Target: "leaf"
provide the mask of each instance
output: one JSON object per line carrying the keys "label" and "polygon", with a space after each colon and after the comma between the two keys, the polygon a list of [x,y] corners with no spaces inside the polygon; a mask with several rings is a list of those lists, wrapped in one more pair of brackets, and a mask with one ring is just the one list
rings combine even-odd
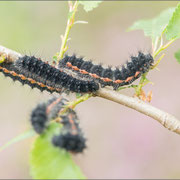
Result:
{"label": "leaf", "polygon": [[163,32],[168,24],[169,21],[172,16],[173,12],[174,12],[175,8],[171,8],[164,10],[160,15],[152,19],[146,20],[140,20],[134,23],[128,30],[133,30],[142,29],[144,32],[145,36],[150,36],[154,42],[156,38],[160,37],[162,32]]}
{"label": "leaf", "polygon": [[179,2],[169,22],[168,26],[167,26],[165,31],[166,37],[169,40],[176,39],[174,38],[179,38],[180,36],[180,4]]}
{"label": "leaf", "polygon": [[79,5],[80,4],[84,6],[84,9],[86,12],[91,11],[95,8],[97,8],[102,1],[87,1],[81,0],[83,1],[79,1]]}
{"label": "leaf", "polygon": [[20,141],[24,140],[33,136],[36,134],[33,129],[31,129],[23,133],[12,139],[4,145],[0,147],[0,152],[12,145]]}
{"label": "leaf", "polygon": [[53,61],[57,62],[59,54],[58,51],[53,57]]}
{"label": "leaf", "polygon": [[174,55],[178,62],[180,63],[180,48]]}
{"label": "leaf", "polygon": [[57,59],[57,56],[55,56],[57,55],[53,56],[53,61],[55,61],[56,63]]}
{"label": "leaf", "polygon": [[31,174],[34,179],[85,179],[85,178],[80,169],[72,160],[71,155],[67,152],[66,151],[53,146],[51,142],[52,136],[55,134],[60,132],[60,126],[58,123],[54,123],[49,126],[49,127],[46,132],[41,135],[35,140],[30,156],[30,160]]}

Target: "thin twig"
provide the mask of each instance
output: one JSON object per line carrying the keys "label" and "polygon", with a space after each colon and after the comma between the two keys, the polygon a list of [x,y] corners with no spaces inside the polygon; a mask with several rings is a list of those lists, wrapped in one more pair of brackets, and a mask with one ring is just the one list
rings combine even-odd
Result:
{"label": "thin twig", "polygon": [[170,130],[179,134],[180,134],[180,122],[177,118],[172,115],[157,108],[152,106],[153,105],[148,104],[137,98],[129,97],[107,88],[102,88],[98,91],[97,91],[96,95],[102,98],[110,100],[128,107],[133,109],[150,117],[151,117],[159,122],[166,128]]}
{"label": "thin twig", "polygon": [[154,58],[158,55],[159,55],[160,52],[164,50],[172,44],[176,39],[172,39],[172,40],[168,42],[168,43],[163,46],[160,47],[157,51],[153,53],[153,58]]}
{"label": "thin twig", "polygon": [[2,46],[0,46],[0,56],[4,55],[3,56],[5,55],[7,60],[11,62],[15,61],[17,59],[22,56],[19,52],[18,54],[17,52]]}
{"label": "thin twig", "polygon": [[73,101],[68,103],[63,109],[63,110],[60,111],[59,114],[60,115],[64,114],[69,108],[73,109],[80,103],[85,101],[91,97],[92,97],[92,94],[85,94],[79,98],[77,98],[77,99]]}
{"label": "thin twig", "polygon": [[69,33],[71,29],[74,24],[75,13],[76,13],[78,5],[78,1],[75,1],[74,5],[72,5],[72,2],[69,2],[69,13],[70,17],[68,19],[66,28],[64,36],[62,36],[62,44],[60,50],[60,52],[57,58],[57,61],[61,61],[59,60],[62,59],[64,55],[64,54],[68,48],[67,43]]}
{"label": "thin twig", "polygon": [[[121,104],[128,107],[133,109],[154,119],[161,123],[164,127],[170,130],[179,134],[180,134],[180,122],[177,118],[172,115],[157,108],[152,106],[153,105],[148,104],[137,98],[129,97],[120,93],[115,91],[108,88],[102,88],[96,92],[95,95],[108,100],[113,101],[119,104]],[[0,55],[2,54],[6,54],[8,59],[6,60],[12,60],[13,58],[13,61],[17,59],[17,58],[21,56],[21,54],[6,48],[2,46],[0,46]]]}

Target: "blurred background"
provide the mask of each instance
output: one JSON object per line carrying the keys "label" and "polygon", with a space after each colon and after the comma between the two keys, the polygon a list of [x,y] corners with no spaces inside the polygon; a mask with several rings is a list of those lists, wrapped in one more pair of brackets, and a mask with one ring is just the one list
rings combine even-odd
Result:
{"label": "blurred background", "polygon": [[[83,130],[88,140],[88,149],[82,154],[73,157],[88,178],[176,178],[180,178],[180,136],[167,130],[156,121],[144,115],[120,105],[100,98],[92,98],[87,101],[78,105],[77,109]],[[84,11],[81,5],[78,7],[78,11],[76,15],[76,20],[81,20],[88,21],[88,24],[76,24],[72,29],[70,33],[69,49],[68,54],[76,53],[89,59],[106,64],[119,65],[128,60],[130,55],[134,55],[140,50],[147,52],[151,52],[151,40],[143,35],[143,31],[137,31],[127,32],[127,30],[136,20],[143,19],[152,18],[156,16],[163,10],[167,8],[176,6],[177,2],[163,1],[152,1],[126,2],[121,1],[117,2],[103,2],[99,7],[88,13]],[[34,55],[45,60],[51,60],[53,55],[59,51],[61,43],[60,35],[64,33],[67,21],[68,7],[67,2],[29,2],[6,2],[0,1],[0,44],[23,54]],[[27,86],[23,86],[19,83],[4,77],[1,73],[0,78],[0,146],[19,134],[30,129],[29,116],[33,107],[40,101],[49,97],[49,93],[41,93],[36,89],[32,90]],[[153,99],[151,104],[180,118],[180,113],[179,109],[180,103],[179,97],[180,87],[178,80],[180,76],[180,66],[176,61],[174,57],[174,52],[180,47],[180,40],[178,40],[167,49],[165,57],[159,66],[160,71],[155,70],[149,73],[148,78],[154,82],[154,86],[148,84],[145,88],[146,92],[153,90]],[[0,153],[0,178],[13,178],[15,179],[30,178],[28,161],[32,138],[13,145]],[[123,90],[122,93],[132,96],[133,90]]]}

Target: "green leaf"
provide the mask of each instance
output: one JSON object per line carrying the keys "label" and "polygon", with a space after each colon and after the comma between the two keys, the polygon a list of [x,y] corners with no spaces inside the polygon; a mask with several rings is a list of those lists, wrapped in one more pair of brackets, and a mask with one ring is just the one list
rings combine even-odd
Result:
{"label": "green leaf", "polygon": [[57,56],[55,56],[57,55],[53,56],[53,61],[55,61],[56,63],[57,59]]}
{"label": "green leaf", "polygon": [[58,59],[57,59],[59,55],[59,52],[57,52],[53,57],[53,61],[57,62]]}
{"label": "green leaf", "polygon": [[33,129],[31,129],[23,133],[12,139],[4,145],[0,147],[0,152],[5,149],[14,144],[20,141],[24,140],[33,136],[36,134]]}
{"label": "green leaf", "polygon": [[84,6],[84,9],[86,12],[91,11],[95,8],[97,8],[102,1],[87,1],[81,0],[83,1],[79,1],[79,5],[80,4]]}
{"label": "green leaf", "polygon": [[178,3],[178,4],[173,14],[173,15],[170,20],[168,26],[167,26],[165,31],[166,37],[169,40],[176,39],[174,38],[179,38],[180,36],[180,3]]}
{"label": "green leaf", "polygon": [[180,63],[180,48],[174,55],[178,62]]}
{"label": "green leaf", "polygon": [[60,129],[60,124],[56,123],[52,123],[48,128],[46,132],[41,135],[35,140],[30,156],[30,160],[31,174],[34,179],[85,179],[85,178],[80,169],[73,161],[70,154],[64,150],[53,146],[51,142],[52,138],[53,135],[59,133],[61,128]]}
{"label": "green leaf", "polygon": [[146,20],[140,20],[134,23],[128,30],[133,30],[142,29],[144,32],[145,36],[150,36],[154,42],[156,38],[160,37],[162,32],[163,32],[168,24],[169,21],[172,16],[173,12],[174,12],[175,8],[170,8],[165,10],[161,13],[161,14],[156,17],[152,19]]}

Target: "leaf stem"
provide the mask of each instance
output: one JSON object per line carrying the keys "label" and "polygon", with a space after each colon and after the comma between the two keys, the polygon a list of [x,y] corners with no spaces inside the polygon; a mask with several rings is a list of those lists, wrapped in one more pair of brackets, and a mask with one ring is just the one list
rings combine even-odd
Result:
{"label": "leaf stem", "polygon": [[164,53],[163,53],[156,62],[151,69],[151,70],[157,67],[158,66],[162,59],[165,55]]}
{"label": "leaf stem", "polygon": [[163,46],[162,46],[153,54],[153,58],[155,58],[160,52],[164,50],[172,44],[176,39],[172,39],[172,40],[168,42],[168,43]]}
{"label": "leaf stem", "polygon": [[133,85],[126,86],[122,86],[118,88],[118,92],[119,91],[123,89],[132,88],[136,89],[138,86],[138,85],[131,84]]}
{"label": "leaf stem", "polygon": [[91,97],[92,97],[92,94],[84,94],[84,95],[77,99],[73,101],[68,103],[63,109],[63,110],[59,112],[59,115],[61,115],[65,113],[69,108],[74,109],[76,106],[77,105],[82,102],[85,101]]}
{"label": "leaf stem", "polygon": [[[159,39],[160,38],[156,38],[155,41],[155,43],[152,43],[153,54],[156,50],[158,45]],[[152,42],[153,42],[153,41],[152,40]]]}
{"label": "leaf stem", "polygon": [[147,74],[148,73],[144,73],[141,77],[140,81],[136,89],[135,88],[136,92],[136,96],[137,94],[138,98],[141,94],[142,88],[144,86],[144,82],[148,81],[147,80],[146,76]]}
{"label": "leaf stem", "polygon": [[29,129],[31,130],[28,130],[17,136],[12,139],[2,146],[0,148],[0,152],[14,144],[21,141],[32,137],[36,135],[36,134],[33,129]]}
{"label": "leaf stem", "polygon": [[68,49],[67,42],[69,33],[71,29],[74,24],[75,14],[77,10],[78,5],[78,1],[75,1],[74,5],[72,7],[72,3],[73,2],[69,1],[69,15],[66,28],[64,36],[62,38],[62,44],[60,50],[60,52],[57,58],[58,63],[60,60],[61,59],[63,58],[64,54],[67,50]]}

